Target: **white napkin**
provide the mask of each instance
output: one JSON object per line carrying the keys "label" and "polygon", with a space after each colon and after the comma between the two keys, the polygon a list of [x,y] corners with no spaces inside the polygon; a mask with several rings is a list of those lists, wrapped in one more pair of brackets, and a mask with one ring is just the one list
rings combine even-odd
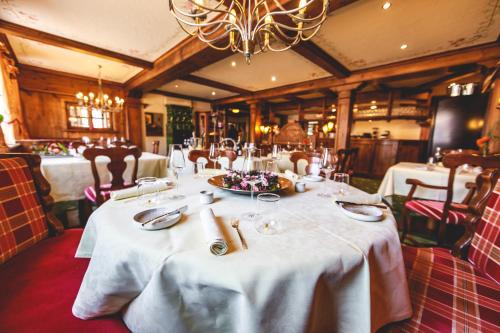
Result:
{"label": "white napkin", "polygon": [[352,195],[338,196],[334,196],[333,201],[343,201],[358,204],[378,204],[382,202],[382,197],[380,194],[376,193],[374,194],[364,194]]}
{"label": "white napkin", "polygon": [[210,252],[215,255],[220,256],[226,254],[228,250],[228,245],[217,223],[213,212],[211,208],[203,208],[200,213],[204,233],[208,244],[209,244]]}
{"label": "white napkin", "polygon": [[[113,200],[120,200],[135,197],[139,196],[138,195],[138,187],[136,186],[118,190],[110,192],[110,198]],[[158,183],[158,187],[156,188],[146,188],[146,193],[151,193],[154,191],[162,191],[167,190],[169,186],[171,183],[171,181],[167,179],[160,179]]]}
{"label": "white napkin", "polygon": [[285,170],[285,174],[284,172],[285,177],[294,183],[298,181],[300,177],[300,176],[293,172],[294,171],[289,170]]}

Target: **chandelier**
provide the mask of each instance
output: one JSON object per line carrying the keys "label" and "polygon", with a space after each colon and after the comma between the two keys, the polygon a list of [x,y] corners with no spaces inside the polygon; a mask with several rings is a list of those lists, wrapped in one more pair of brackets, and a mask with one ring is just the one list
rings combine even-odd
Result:
{"label": "chandelier", "polygon": [[104,94],[102,86],[101,71],[102,67],[100,64],[98,67],[98,90],[97,95],[90,91],[87,96],[82,93],[83,92],[79,92],[75,95],[78,101],[78,108],[94,109],[102,112],[118,112],[122,111],[124,104],[124,99],[117,96],[114,98],[114,102],[107,94]]}
{"label": "chandelier", "polygon": [[230,49],[234,52],[243,53],[248,64],[252,55],[268,50],[275,51],[285,51],[300,42],[311,39],[319,30],[327,15],[329,6],[329,0],[300,0],[298,7],[285,9],[284,4],[290,4],[290,0],[228,0],[169,0],[170,10],[183,30],[190,35],[195,36],[215,49],[220,50]]}

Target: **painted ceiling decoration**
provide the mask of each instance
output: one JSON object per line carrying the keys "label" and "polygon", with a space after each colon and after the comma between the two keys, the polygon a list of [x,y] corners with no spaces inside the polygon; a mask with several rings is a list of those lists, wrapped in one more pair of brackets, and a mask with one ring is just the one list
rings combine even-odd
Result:
{"label": "painted ceiling decoration", "polygon": [[[349,4],[331,11],[316,36],[311,40],[312,50],[321,50],[330,59],[338,62],[350,72],[468,47],[496,42],[500,33],[500,0],[392,0],[389,10],[382,9],[382,1],[374,0],[340,1]],[[148,0],[146,4],[136,0],[90,0],[82,1],[30,0],[0,0],[0,27],[4,21],[91,45],[152,63],[184,40],[186,35],[169,11],[169,0]],[[251,65],[247,65],[240,54],[234,54],[212,63],[207,64],[190,74],[225,85],[253,92],[320,78],[332,77],[332,72],[316,60],[294,49],[283,52],[266,52],[253,56]],[[106,58],[11,35],[7,32],[8,39],[19,62],[28,65],[96,78],[96,67],[102,65],[102,79],[124,83],[147,69]],[[183,81],[179,75],[159,83],[155,89],[212,100],[233,96],[238,93],[193,82]],[[179,88],[175,88],[175,82],[179,83]]]}

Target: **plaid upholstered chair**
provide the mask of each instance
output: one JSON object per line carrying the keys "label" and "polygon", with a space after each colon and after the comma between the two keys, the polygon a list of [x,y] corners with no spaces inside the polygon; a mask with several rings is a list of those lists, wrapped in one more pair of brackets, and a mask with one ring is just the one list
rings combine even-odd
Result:
{"label": "plaid upholstered chair", "polygon": [[[468,183],[469,193],[461,203],[456,203],[452,202],[454,190],[454,182],[457,169],[462,165],[467,164],[473,166],[479,166],[484,169],[489,168],[496,169],[500,169],[500,155],[495,155],[484,157],[479,155],[463,154],[447,154],[443,160],[444,166],[450,169],[447,186],[439,186],[427,184],[417,179],[407,179],[406,183],[412,186],[405,202],[402,214],[402,221],[403,227],[402,240],[404,240],[412,225],[412,217],[410,213],[422,216],[437,222],[436,233],[436,237],[439,245],[444,237],[447,224],[465,224],[467,213],[475,213],[477,220],[480,216],[486,204],[486,200],[480,200],[477,196],[476,186],[472,183]],[[419,200],[413,197],[417,187],[421,187],[435,190],[446,191],[446,201]]]}
{"label": "plaid upholstered chair", "polygon": [[71,308],[89,261],[85,259],[75,259],[74,255],[82,233],[82,229],[64,230],[61,223],[50,213],[53,201],[49,194],[50,186],[40,172],[40,156],[31,154],[0,154],[0,311],[0,332],[129,332],[119,317],[113,317],[90,321],[83,321],[72,316]]}
{"label": "plaid upholstered chair", "polygon": [[[454,251],[455,257],[450,251],[440,248],[419,248],[407,246],[402,246],[413,307],[413,318],[390,326],[392,332],[500,332],[500,183],[497,182],[495,189],[489,198],[488,203],[479,222],[468,224],[468,232],[457,245]],[[463,248],[470,244],[465,260],[457,257]],[[474,219],[474,215],[469,215],[467,220]],[[470,232],[477,226],[475,233]]]}

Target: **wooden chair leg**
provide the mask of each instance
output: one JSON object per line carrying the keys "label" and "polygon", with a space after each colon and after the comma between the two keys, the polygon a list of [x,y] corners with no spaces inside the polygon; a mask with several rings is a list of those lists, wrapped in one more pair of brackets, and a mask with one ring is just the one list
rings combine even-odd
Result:
{"label": "wooden chair leg", "polygon": [[401,219],[402,221],[402,230],[401,243],[403,243],[409,231],[411,222],[410,217],[409,211],[405,208],[403,208]]}
{"label": "wooden chair leg", "polygon": [[92,204],[89,200],[85,198],[86,199],[79,200],[79,215],[80,223],[82,227],[86,227],[85,226],[92,212]]}
{"label": "wooden chair leg", "polygon": [[436,223],[438,223],[436,230],[436,237],[438,246],[442,246],[443,245],[443,241],[446,242],[446,230],[447,224],[441,221]]}

